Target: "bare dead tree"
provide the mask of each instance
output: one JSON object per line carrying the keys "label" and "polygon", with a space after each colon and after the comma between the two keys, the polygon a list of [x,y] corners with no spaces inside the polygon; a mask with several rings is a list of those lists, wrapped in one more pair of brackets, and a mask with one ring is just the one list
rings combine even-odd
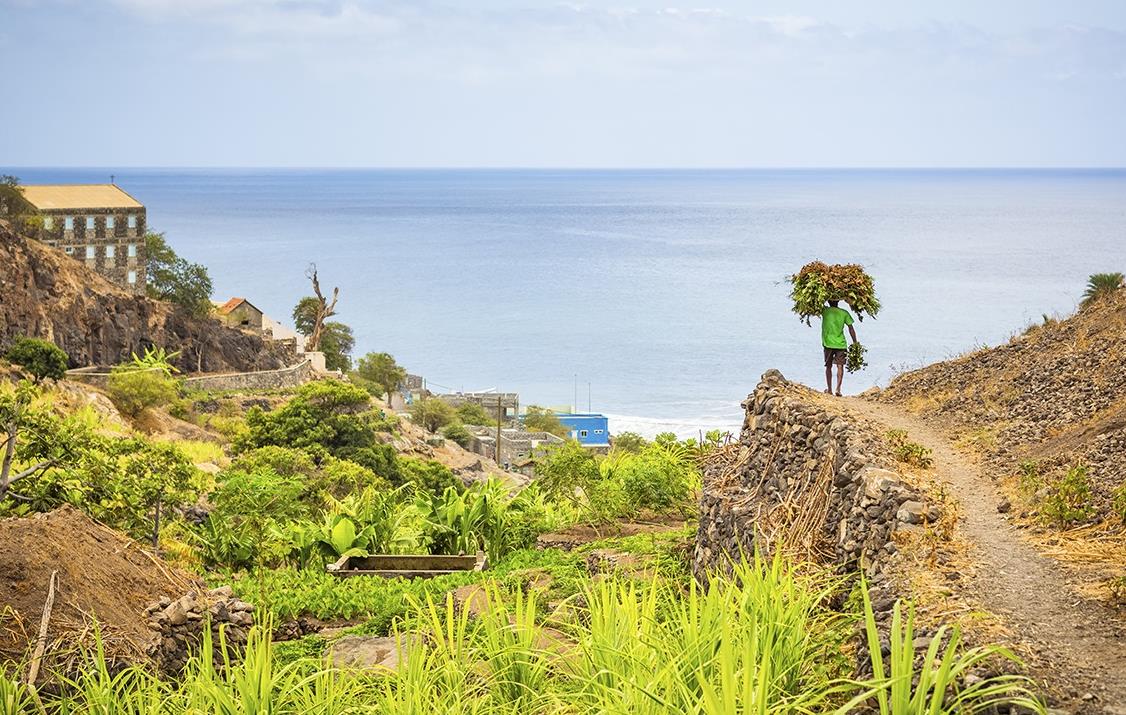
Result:
{"label": "bare dead tree", "polygon": [[334,315],[339,293],[339,288],[334,286],[331,302],[327,301],[321,290],[316,265],[311,263],[306,271],[306,277],[310,279],[317,303],[313,319],[312,328],[306,342],[306,351],[319,351],[326,319]]}

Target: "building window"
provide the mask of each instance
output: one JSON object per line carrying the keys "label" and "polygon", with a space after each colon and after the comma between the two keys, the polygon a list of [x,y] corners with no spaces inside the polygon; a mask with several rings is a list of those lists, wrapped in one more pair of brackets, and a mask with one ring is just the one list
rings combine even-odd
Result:
{"label": "building window", "polygon": [[43,220],[43,225],[44,229],[49,230],[53,229],[53,217],[49,216],[45,216]]}
{"label": "building window", "polygon": [[584,437],[584,438],[588,436],[588,431],[586,430],[580,430],[580,437]]}
{"label": "building window", "polygon": [[129,214],[127,217],[127,228],[137,228],[137,217],[133,214]]}
{"label": "building window", "polygon": [[603,434],[603,430],[601,429],[597,429],[593,432],[596,434]]}
{"label": "building window", "polygon": [[135,258],[137,254],[136,249],[136,244],[131,243],[127,245],[127,256],[131,258]]}
{"label": "building window", "polygon": [[85,258],[88,260],[94,259],[96,257],[95,250],[95,246],[91,245],[87,245],[85,248]]}
{"label": "building window", "polygon": [[64,216],[64,229],[69,231],[73,230],[74,226],[74,216]]}
{"label": "building window", "polygon": [[105,248],[105,258],[110,259],[115,258],[115,245],[107,245]]}
{"label": "building window", "polygon": [[130,284],[135,284],[137,281],[136,271],[130,270],[127,274],[127,282]]}
{"label": "building window", "polygon": [[105,220],[107,230],[111,230],[115,228],[115,217],[112,215],[108,215]]}
{"label": "building window", "polygon": [[65,253],[69,255],[73,255],[75,249],[71,246],[67,246],[66,248],[65,246]]}
{"label": "building window", "polygon": [[85,226],[86,230],[95,230],[95,217],[91,216],[87,216],[85,219]]}

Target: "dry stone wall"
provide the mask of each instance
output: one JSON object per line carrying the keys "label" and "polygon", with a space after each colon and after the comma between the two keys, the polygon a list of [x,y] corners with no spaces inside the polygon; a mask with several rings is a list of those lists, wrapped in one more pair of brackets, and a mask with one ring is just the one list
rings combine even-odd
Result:
{"label": "dry stone wall", "polygon": [[770,370],[744,404],[746,416],[738,443],[727,448],[705,468],[693,567],[697,578],[705,579],[710,571],[727,569],[733,559],[759,551],[768,554],[780,548],[789,554],[851,569],[862,565],[870,575],[882,574],[896,552],[895,533],[938,520],[942,512],[899,475],[880,428],[849,413],[832,399],[786,380],[777,370]]}
{"label": "dry stone wall", "polygon": [[221,667],[224,659],[219,634],[222,629],[228,654],[233,659],[240,659],[245,647],[250,630],[254,623],[253,606],[234,597],[229,585],[201,592],[193,590],[176,600],[164,597],[145,608],[149,629],[156,633],[146,652],[163,673],[175,675],[182,671],[191,656],[199,651],[205,632],[209,630],[213,637],[213,659],[216,667]]}

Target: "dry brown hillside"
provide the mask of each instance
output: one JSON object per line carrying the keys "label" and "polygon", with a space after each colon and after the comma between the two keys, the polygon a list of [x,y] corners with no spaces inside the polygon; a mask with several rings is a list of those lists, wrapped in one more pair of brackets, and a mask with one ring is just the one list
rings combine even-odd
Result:
{"label": "dry brown hillside", "polygon": [[971,455],[983,473],[995,482],[1004,495],[966,504],[966,510],[995,513],[1022,529],[1039,551],[1065,566],[1069,591],[1102,601],[1126,617],[1126,290],[1122,290],[1067,319],[1034,326],[1005,344],[898,376],[885,390],[864,396],[914,413]]}

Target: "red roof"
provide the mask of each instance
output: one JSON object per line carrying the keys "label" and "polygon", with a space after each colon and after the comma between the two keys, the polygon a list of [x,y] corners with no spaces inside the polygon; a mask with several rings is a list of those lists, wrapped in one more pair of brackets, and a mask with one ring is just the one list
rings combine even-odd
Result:
{"label": "red roof", "polygon": [[250,303],[245,298],[237,297],[233,297],[225,303],[217,308],[218,313],[222,315],[227,315],[244,303],[248,305],[256,311],[260,313],[262,312]]}

